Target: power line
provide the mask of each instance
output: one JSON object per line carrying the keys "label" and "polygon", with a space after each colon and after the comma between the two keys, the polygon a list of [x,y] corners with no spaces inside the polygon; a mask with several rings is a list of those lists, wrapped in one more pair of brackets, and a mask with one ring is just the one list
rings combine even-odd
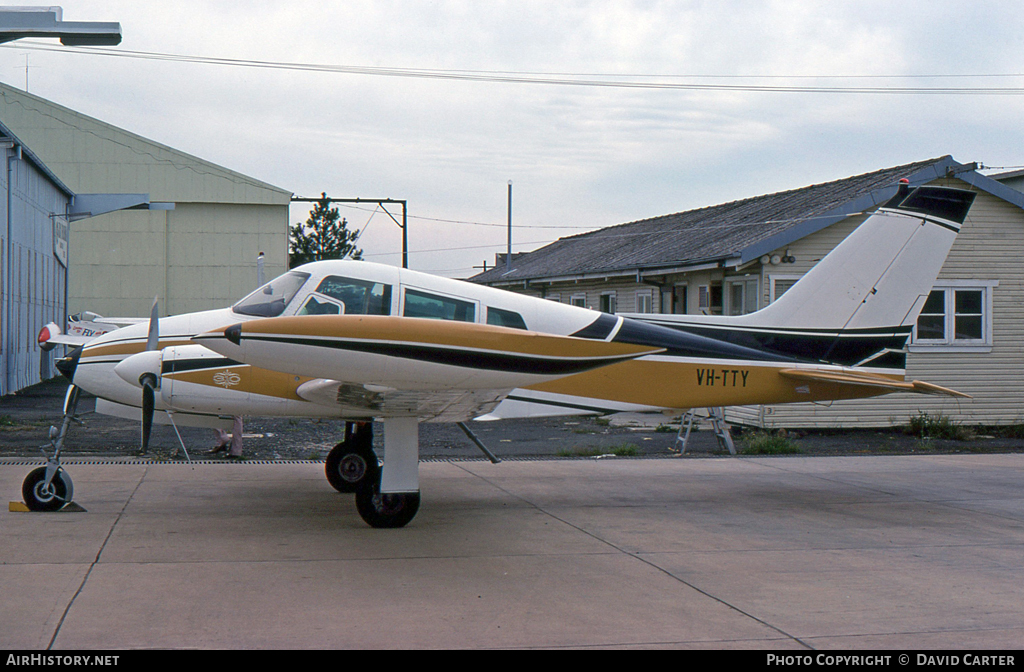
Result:
{"label": "power line", "polygon": [[588,73],[536,73],[520,71],[496,71],[343,65],[254,60],[89,47],[58,47],[23,40],[15,47],[4,44],[0,47],[127,58],[239,67],[409,78],[498,83],[660,90],[795,93],[918,95],[1023,95],[1024,86],[961,87],[859,86],[782,85],[657,81],[629,81],[642,78],[681,79],[828,79],[971,78],[1016,78],[1024,75],[1011,73],[912,75],[838,75],[825,76],[793,75],[635,75]]}

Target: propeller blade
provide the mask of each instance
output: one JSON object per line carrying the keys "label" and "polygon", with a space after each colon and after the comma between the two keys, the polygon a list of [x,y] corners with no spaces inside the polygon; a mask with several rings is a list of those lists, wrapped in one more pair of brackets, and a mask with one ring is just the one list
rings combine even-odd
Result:
{"label": "propeller blade", "polygon": [[[155,406],[155,389],[158,384],[157,375],[151,372],[145,372],[138,378],[142,388],[142,415],[141,438],[141,453],[147,453],[153,421]],[[159,350],[159,324],[158,297],[154,297],[149,323],[146,348],[147,352]]]}
{"label": "propeller blade", "polygon": [[150,351],[158,349],[159,339],[159,324],[158,301],[158,297],[155,297],[151,312],[147,341],[146,350]]}
{"label": "propeller blade", "polygon": [[139,379],[142,386],[142,419],[141,452],[145,453],[147,451],[153,422],[155,403],[155,390],[156,378],[152,373],[146,373]]}

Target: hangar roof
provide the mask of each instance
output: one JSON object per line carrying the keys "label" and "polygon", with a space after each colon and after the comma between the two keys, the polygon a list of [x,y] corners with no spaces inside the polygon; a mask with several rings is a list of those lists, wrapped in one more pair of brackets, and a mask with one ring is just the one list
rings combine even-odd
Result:
{"label": "hangar roof", "polygon": [[0,121],[29,145],[54,174],[75,193],[149,193],[152,201],[288,205],[291,192],[166,146],[0,82]]}

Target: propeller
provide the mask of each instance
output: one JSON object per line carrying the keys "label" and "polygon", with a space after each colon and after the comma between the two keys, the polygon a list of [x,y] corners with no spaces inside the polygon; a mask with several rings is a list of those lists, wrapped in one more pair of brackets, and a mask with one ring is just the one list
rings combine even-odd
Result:
{"label": "propeller", "polygon": [[142,388],[141,454],[147,451],[152,427],[155,408],[155,390],[159,388],[163,354],[159,344],[159,328],[158,301],[155,297],[151,313],[145,350],[125,358],[114,367],[114,372],[127,382]]}
{"label": "propeller", "polygon": [[[157,375],[151,371],[147,371],[139,377],[139,382],[142,387],[142,416],[141,439],[141,453],[147,452],[152,426],[155,404],[155,390],[158,385]],[[155,297],[150,316],[146,348],[146,352],[153,352],[159,349],[159,328],[158,297]]]}

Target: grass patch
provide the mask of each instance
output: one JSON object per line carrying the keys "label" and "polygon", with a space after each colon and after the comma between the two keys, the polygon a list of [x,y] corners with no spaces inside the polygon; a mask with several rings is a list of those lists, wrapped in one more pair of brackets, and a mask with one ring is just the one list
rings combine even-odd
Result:
{"label": "grass patch", "polygon": [[975,433],[971,428],[955,422],[948,416],[942,414],[932,416],[922,410],[918,415],[910,419],[909,425],[904,431],[908,434],[923,439],[944,439],[962,441],[970,440],[975,437]]}
{"label": "grass patch", "polygon": [[748,455],[769,455],[792,454],[801,452],[794,441],[785,436],[765,431],[759,431],[743,436],[741,453]]}
{"label": "grass patch", "polygon": [[0,415],[0,427],[15,427],[18,423],[14,420],[12,416],[8,415]]}

